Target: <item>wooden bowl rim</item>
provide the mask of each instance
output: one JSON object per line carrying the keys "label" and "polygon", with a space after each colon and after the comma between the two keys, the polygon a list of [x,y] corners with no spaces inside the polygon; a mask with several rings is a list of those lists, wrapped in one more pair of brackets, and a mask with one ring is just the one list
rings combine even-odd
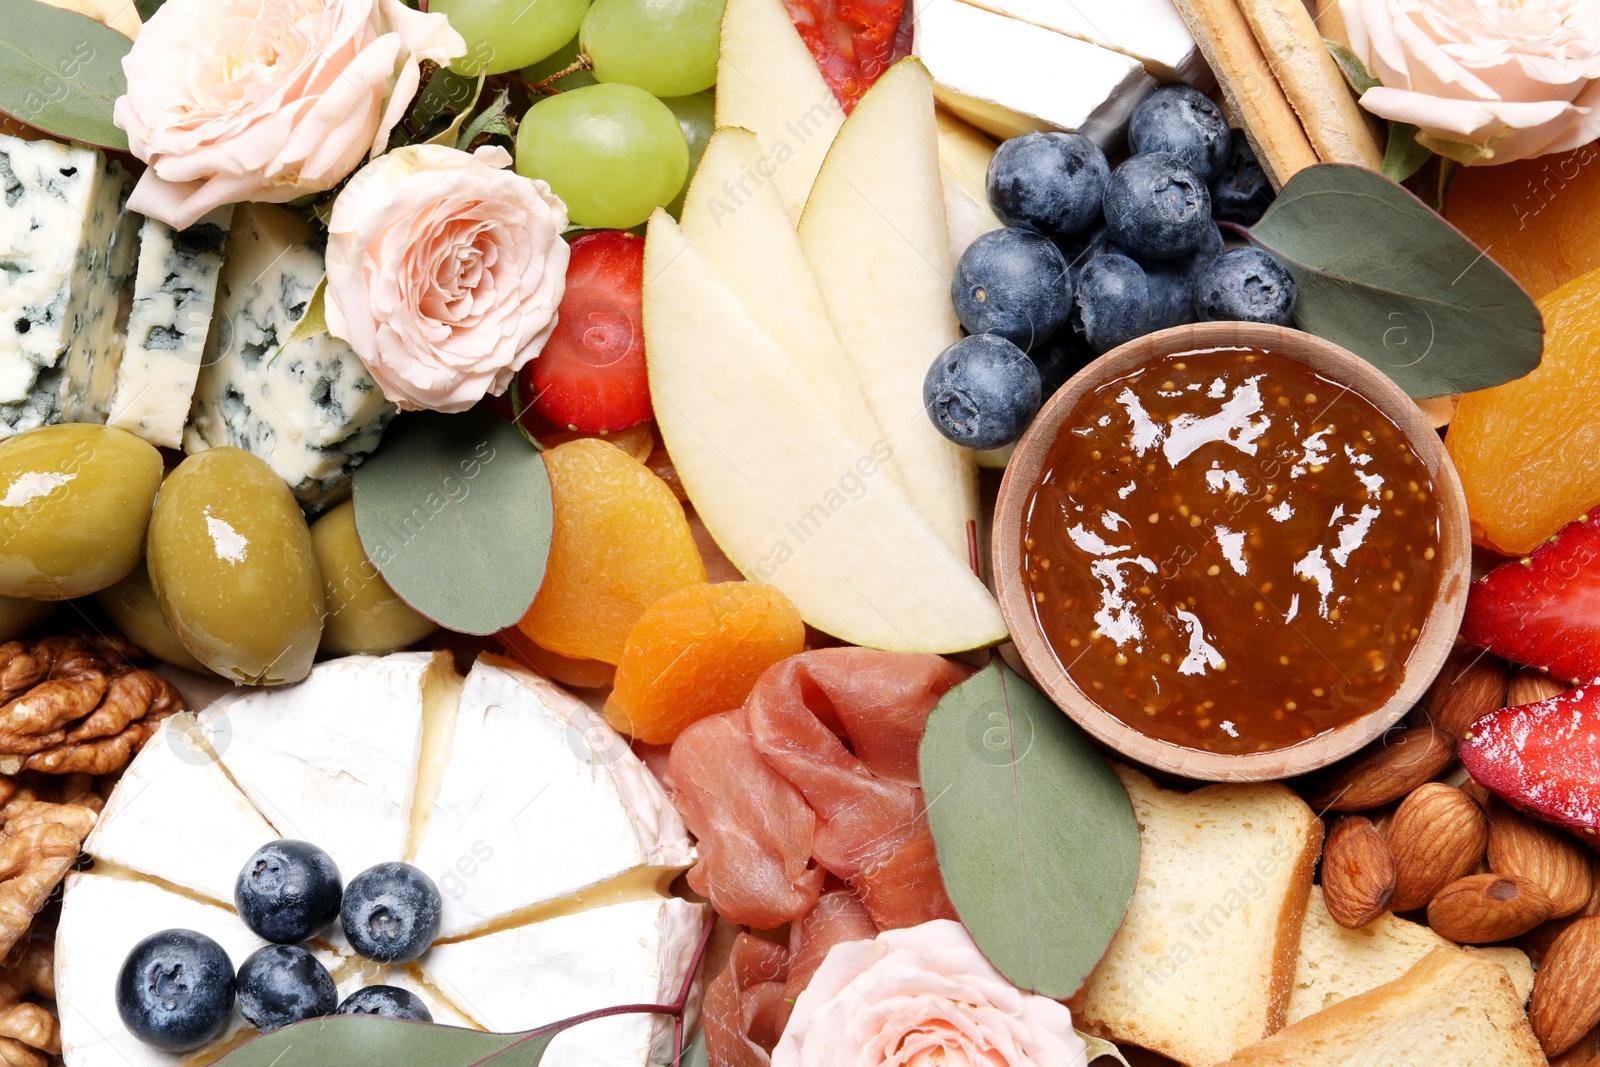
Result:
{"label": "wooden bowl rim", "polygon": [[[1047,695],[1089,734],[1119,754],[1156,769],[1191,779],[1238,782],[1274,780],[1312,772],[1350,755],[1383,735],[1421,699],[1452,649],[1464,611],[1470,579],[1471,543],[1466,500],[1459,478],[1437,431],[1402,389],[1373,365],[1333,343],[1304,332],[1271,325],[1235,322],[1208,322],[1176,327],[1140,337],[1094,360],[1053,394],[1020,440],[1005,470],[997,498],[991,552],[1000,607],[1020,655]],[[1341,726],[1284,749],[1246,754],[1211,753],[1148,737],[1099,707],[1070,680],[1036,623],[1021,570],[1021,531],[1024,510],[1051,448],[1079,400],[1090,391],[1154,358],[1178,353],[1231,347],[1267,349],[1296,360],[1365,398],[1394,422],[1433,476],[1440,516],[1442,558],[1438,591],[1395,694],[1381,706]]]}

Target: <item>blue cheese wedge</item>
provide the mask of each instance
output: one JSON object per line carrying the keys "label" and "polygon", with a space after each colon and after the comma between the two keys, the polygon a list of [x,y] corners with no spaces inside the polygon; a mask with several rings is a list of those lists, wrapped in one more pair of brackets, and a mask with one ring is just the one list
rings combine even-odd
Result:
{"label": "blue cheese wedge", "polygon": [[133,280],[125,346],[107,419],[108,424],[131,432],[158,446],[180,447],[212,321],[225,244],[235,208],[231,205],[215,210],[185,231],[177,231],[155,219],[144,219],[140,233],[137,274]]}
{"label": "blue cheese wedge", "polygon": [[0,267],[7,283],[0,291],[0,438],[48,424],[67,421],[104,421],[120,352],[116,342],[121,292],[136,263],[137,223],[124,209],[134,181],[120,165],[95,149],[0,135]]}
{"label": "blue cheese wedge", "polygon": [[914,0],[914,51],[932,74],[938,101],[957,116],[1001,139],[1038,130],[1077,131],[1105,146],[1120,136],[1137,102],[1157,85],[1138,59],[1099,45],[955,0]]}
{"label": "blue cheese wedge", "polygon": [[236,209],[215,306],[215,322],[206,344],[183,444],[190,454],[212,447],[235,446],[260,456],[286,481],[304,506],[319,510],[348,491],[350,473],[376,446],[395,412],[350,346],[325,333],[291,342],[290,336],[307,311],[324,273],[324,254],[314,245],[311,227],[293,212],[271,204],[240,204]]}

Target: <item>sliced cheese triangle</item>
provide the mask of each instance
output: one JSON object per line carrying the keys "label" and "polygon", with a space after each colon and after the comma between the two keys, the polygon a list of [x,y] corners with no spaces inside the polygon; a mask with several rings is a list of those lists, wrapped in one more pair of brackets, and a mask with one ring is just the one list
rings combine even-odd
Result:
{"label": "sliced cheese triangle", "polygon": [[[115,1002],[115,982],[128,953],[143,937],[168,928],[192,929],[219,942],[236,968],[265,942],[249,931],[231,911],[137,880],[98,873],[69,875],[64,887],[72,906],[63,908],[56,938],[56,986],[63,1059],[76,1067],[170,1067],[206,1056],[204,1051],[175,1055],[144,1044],[123,1026]],[[250,1027],[235,1010],[223,1035],[212,1047],[225,1046]]]}
{"label": "sliced cheese triangle", "polygon": [[[526,1030],[592,1010],[630,1003],[670,1003],[676,996],[708,917],[706,906],[675,899],[658,898],[598,908],[432,949],[418,964],[424,977],[484,1028],[497,1033]],[[672,1019],[663,1015],[631,1014],[594,1021],[563,1031],[551,1043],[539,1067],[642,1067],[671,1060]]]}
{"label": "sliced cheese triangle", "polygon": [[231,907],[235,882],[244,864],[258,847],[280,836],[229,779],[208,747],[190,747],[183,734],[187,716],[179,715],[163,724],[120,780],[83,849],[95,858],[157,878]]}
{"label": "sliced cheese triangle", "polygon": [[844,113],[791,20],[782,0],[727,0],[721,25],[715,108],[715,124],[752,130],[763,154],[770,162],[770,174],[792,219],[798,219],[827,150],[844,120]]}
{"label": "sliced cheese triangle", "polygon": [[423,731],[423,683],[434,661],[426,653],[406,653],[380,658],[357,656],[320,663],[296,686],[253,691],[228,706],[213,743],[227,772],[282,836],[312,842],[330,853],[346,882],[370,866],[405,855]]}
{"label": "sliced cheese triangle", "polygon": [[539,676],[483,656],[467,676],[458,707],[449,758],[414,861],[439,884],[444,900],[441,937],[456,937],[638,870],[654,883],[661,873],[681,871],[694,861],[694,852],[681,817],[645,766],[591,708]]}
{"label": "sliced cheese triangle", "polygon": [[892,449],[895,463],[912,499],[959,561],[968,559],[968,523],[978,516],[974,454],[951,443],[936,430],[923,407],[922,383],[934,359],[961,336],[950,293],[952,272],[931,80],[919,60],[908,59],[896,64],[865,94],[840,131],[819,173],[799,225],[799,236],[843,348]]}
{"label": "sliced cheese triangle", "polygon": [[768,333],[760,328],[664,211],[652,218],[646,245],[644,311],[651,389],[659,427],[690,499],[720,547],[748,578],[773,584],[789,596],[809,624],[851,643],[899,651],[952,652],[1000,641],[1007,632],[993,597],[880,465],[889,453],[853,437]]}

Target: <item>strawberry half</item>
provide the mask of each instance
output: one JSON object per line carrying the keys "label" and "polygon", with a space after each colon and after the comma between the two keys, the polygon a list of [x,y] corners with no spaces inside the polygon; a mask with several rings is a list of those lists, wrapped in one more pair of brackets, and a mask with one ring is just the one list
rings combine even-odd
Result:
{"label": "strawberry half", "polygon": [[1460,633],[1462,638],[1509,660],[1546,671],[1573,684],[1600,679],[1600,507],[1569,524],[1527,558],[1502,565],[1472,585]]}
{"label": "strawberry half", "polygon": [[1592,685],[1539,702],[1492,711],[1476,721],[1459,744],[1459,755],[1471,777],[1518,809],[1578,832],[1593,843],[1600,832],[1600,686]]}

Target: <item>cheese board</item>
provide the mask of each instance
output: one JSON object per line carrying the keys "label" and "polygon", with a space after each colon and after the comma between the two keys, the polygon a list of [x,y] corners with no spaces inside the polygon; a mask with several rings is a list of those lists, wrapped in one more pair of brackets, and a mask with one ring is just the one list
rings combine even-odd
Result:
{"label": "cheese board", "polygon": [[1009,0],[0,0],[0,752],[0,1060],[15,1067],[305,1067],[327,1063],[437,1067],[1251,1067],[1600,1067],[1600,486],[1598,401],[1600,13],[1586,0],[1135,0],[1104,10]]}

